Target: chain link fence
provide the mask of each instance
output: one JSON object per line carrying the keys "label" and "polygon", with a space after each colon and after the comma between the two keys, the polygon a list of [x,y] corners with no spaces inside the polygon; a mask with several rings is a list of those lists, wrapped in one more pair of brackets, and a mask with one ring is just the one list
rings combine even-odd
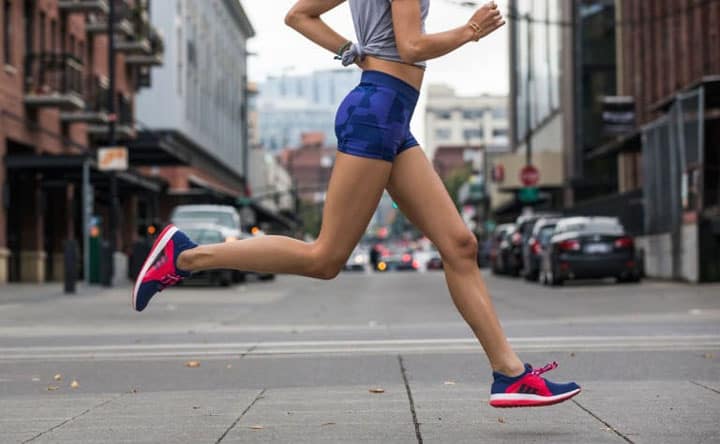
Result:
{"label": "chain link fence", "polygon": [[682,215],[684,211],[701,210],[701,199],[702,181],[704,117],[704,96],[702,87],[696,90],[678,95],[669,112],[643,128],[642,140],[643,178],[645,217],[645,234],[671,233],[682,225]]}

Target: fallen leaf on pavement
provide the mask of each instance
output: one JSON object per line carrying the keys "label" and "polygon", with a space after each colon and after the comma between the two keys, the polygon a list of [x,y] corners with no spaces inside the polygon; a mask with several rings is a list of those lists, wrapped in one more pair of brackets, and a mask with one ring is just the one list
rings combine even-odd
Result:
{"label": "fallen leaf on pavement", "polygon": [[571,352],[570,355],[570,357],[575,357],[575,352]]}
{"label": "fallen leaf on pavement", "polygon": [[322,424],[321,425],[321,426],[325,426],[336,425],[336,423],[334,422],[327,422]]}
{"label": "fallen leaf on pavement", "polygon": [[713,353],[706,353],[702,356],[706,359],[713,359],[714,357]]}
{"label": "fallen leaf on pavement", "polygon": [[449,380],[444,382],[444,385],[455,385],[456,383],[455,381],[451,381]]}
{"label": "fallen leaf on pavement", "polygon": [[62,380],[62,375],[60,374],[55,374],[53,378],[55,381],[59,381]]}
{"label": "fallen leaf on pavement", "polygon": [[260,430],[264,429],[264,426],[260,425],[253,425],[249,427],[252,430]]}
{"label": "fallen leaf on pavement", "polygon": [[53,391],[58,390],[59,387],[57,386],[48,386],[47,389],[49,391]]}
{"label": "fallen leaf on pavement", "polygon": [[505,422],[504,418],[500,417],[498,418],[498,422],[504,424]]}
{"label": "fallen leaf on pavement", "polygon": [[187,361],[185,364],[186,367],[192,368],[196,368],[200,366],[200,362],[198,361],[194,361]]}
{"label": "fallen leaf on pavement", "polygon": [[386,391],[382,388],[376,387],[378,388],[373,388],[369,389],[369,392],[375,394],[380,394],[385,392]]}
{"label": "fallen leaf on pavement", "polygon": [[79,386],[79,382],[77,380],[73,380],[70,385],[71,388],[73,389],[77,389]]}

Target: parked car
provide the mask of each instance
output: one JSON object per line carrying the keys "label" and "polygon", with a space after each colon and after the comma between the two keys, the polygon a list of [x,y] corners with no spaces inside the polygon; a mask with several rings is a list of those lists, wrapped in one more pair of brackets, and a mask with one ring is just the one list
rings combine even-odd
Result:
{"label": "parked car", "polygon": [[524,277],[528,280],[534,281],[538,280],[542,258],[542,253],[547,246],[555,230],[555,227],[560,218],[554,217],[542,217],[536,221],[532,228],[531,234],[527,243],[527,248],[523,249],[525,253],[524,260]]}
{"label": "parked car", "polygon": [[408,251],[392,253],[382,259],[378,264],[378,271],[417,271],[420,266],[419,262],[413,258],[412,250],[406,250]]}
{"label": "parked car", "polygon": [[365,271],[369,263],[369,251],[363,248],[357,247],[353,252],[352,252],[343,268],[347,271]]}
{"label": "parked car", "polygon": [[[186,223],[183,230],[191,240],[200,245],[220,243],[225,242],[225,231],[223,227],[207,223],[200,223],[190,224]],[[192,281],[205,280],[212,285],[228,286],[233,280],[234,270],[211,270],[193,273],[188,279]]]}
{"label": "parked car", "polygon": [[511,242],[510,238],[516,229],[515,224],[502,224],[497,226],[493,234],[493,244],[490,255],[492,270],[495,274],[502,274],[509,273],[511,266]]}
{"label": "parked car", "polygon": [[532,234],[533,227],[538,220],[542,218],[553,217],[559,217],[559,215],[551,213],[534,213],[532,214],[519,216],[516,221],[517,233],[513,235],[512,242],[512,252],[514,264],[517,270],[513,270],[513,274],[526,276],[530,271],[527,265],[526,261],[529,257],[529,240]]}
{"label": "parked car", "polygon": [[[188,226],[199,223],[211,224],[219,228],[223,233],[224,241],[229,242],[248,238],[254,236],[249,233],[241,231],[241,219],[235,207],[228,205],[182,205],[175,207],[171,215],[171,222],[184,232]],[[244,282],[248,273],[234,269],[233,274],[233,282]],[[268,274],[257,274],[258,278],[262,280],[268,280],[274,278],[274,275]]]}
{"label": "parked car", "polygon": [[183,231],[188,224],[201,223],[209,223],[221,228],[226,237],[235,240],[244,238],[251,235],[242,232],[240,216],[234,207],[227,205],[182,205],[175,207],[171,215],[171,222]]}
{"label": "parked car", "polygon": [[636,256],[634,239],[627,234],[617,218],[601,217],[572,217],[558,220],[555,230],[543,255],[540,278],[543,283],[551,285],[561,285],[565,280],[574,279],[615,277],[621,282],[638,282],[640,278],[640,270]]}
{"label": "parked car", "polygon": [[430,259],[427,260],[426,265],[426,270],[441,270],[444,268],[442,260],[440,255],[437,250],[432,250]]}

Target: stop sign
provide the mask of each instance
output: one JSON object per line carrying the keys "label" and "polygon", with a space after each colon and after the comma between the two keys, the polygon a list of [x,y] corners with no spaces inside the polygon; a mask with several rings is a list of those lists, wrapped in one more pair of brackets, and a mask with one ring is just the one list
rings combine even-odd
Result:
{"label": "stop sign", "polygon": [[520,179],[524,186],[528,187],[536,185],[539,181],[540,175],[538,169],[532,165],[526,165],[520,172]]}

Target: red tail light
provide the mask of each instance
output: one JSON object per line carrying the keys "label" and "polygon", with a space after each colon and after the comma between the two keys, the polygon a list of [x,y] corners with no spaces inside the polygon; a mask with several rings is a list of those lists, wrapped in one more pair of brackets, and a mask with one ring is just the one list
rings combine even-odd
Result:
{"label": "red tail light", "polygon": [[420,266],[418,261],[417,260],[413,260],[412,262],[412,266],[414,269],[418,269],[419,267]]}
{"label": "red tail light", "polygon": [[541,250],[542,250],[540,243],[534,238],[532,238],[529,242],[530,247],[533,254],[537,255],[541,254]]}
{"label": "red tail light", "polygon": [[522,235],[519,233],[517,232],[512,235],[511,240],[514,245],[518,245],[520,244],[522,239]]}
{"label": "red tail light", "polygon": [[404,254],[402,257],[402,261],[405,262],[410,262],[411,260],[412,259],[410,254]]}
{"label": "red tail light", "polygon": [[573,239],[570,239],[562,241],[558,244],[559,249],[565,251],[579,251],[580,249],[580,242],[577,240]]}
{"label": "red tail light", "polygon": [[631,248],[634,246],[634,242],[632,238],[628,236],[617,239],[614,243],[615,248],[622,249],[627,248]]}

